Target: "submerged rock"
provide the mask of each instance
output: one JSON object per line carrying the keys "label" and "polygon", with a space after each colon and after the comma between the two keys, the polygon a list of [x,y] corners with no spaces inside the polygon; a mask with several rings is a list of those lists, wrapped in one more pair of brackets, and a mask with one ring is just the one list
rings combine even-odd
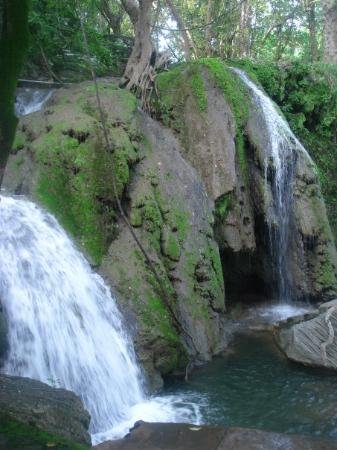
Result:
{"label": "submerged rock", "polygon": [[320,440],[313,438],[288,435],[251,429],[239,428],[228,428],[190,425],[186,424],[158,423],[152,423],[138,422],[135,427],[124,439],[117,441],[108,441],[91,448],[95,450],[202,450],[333,450],[337,449],[337,444],[333,442]]}
{"label": "submerged rock", "polygon": [[280,324],[280,328],[276,333],[276,339],[280,347],[289,359],[307,365],[337,370],[337,299],[329,302],[321,304],[318,311],[313,315],[288,321],[284,324]]}
{"label": "submerged rock", "polygon": [[41,382],[27,378],[0,375],[0,421],[2,416],[8,419],[12,419],[21,423],[36,427],[40,429],[59,436],[62,436],[74,442],[85,444],[90,444],[91,440],[88,431],[90,416],[83,406],[80,399],[73,393],[64,389],[57,389],[49,386]]}

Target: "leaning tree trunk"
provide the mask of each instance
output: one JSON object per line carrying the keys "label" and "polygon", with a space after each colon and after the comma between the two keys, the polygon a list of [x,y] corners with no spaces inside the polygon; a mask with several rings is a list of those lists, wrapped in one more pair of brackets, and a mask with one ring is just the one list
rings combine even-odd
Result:
{"label": "leaning tree trunk", "polygon": [[322,0],[323,13],[324,27],[324,58],[325,62],[331,63],[332,62],[337,63],[337,4],[336,0]]}
{"label": "leaning tree trunk", "polygon": [[0,40],[0,187],[2,182],[5,169],[15,132],[17,120],[14,114],[14,103],[15,91],[17,84],[17,80],[20,74],[28,46],[28,0],[4,0],[2,7],[2,26]]}
{"label": "leaning tree trunk", "polygon": [[[130,17],[131,20],[134,26],[135,38],[134,45],[130,56],[122,79],[121,84],[131,90],[140,88],[141,86],[144,74],[148,69],[150,63],[153,50],[153,46],[151,38],[151,9],[153,0],[139,0],[139,7],[137,11],[135,8],[135,2],[124,1],[122,3]],[[132,4],[133,10],[128,9]]]}
{"label": "leaning tree trunk", "polygon": [[172,16],[177,24],[182,38],[185,58],[188,62],[192,55],[197,56],[197,50],[195,46],[191,35],[189,31],[185,26],[184,21],[183,21],[177,8],[174,4],[172,0],[166,0],[166,3],[171,12]]}

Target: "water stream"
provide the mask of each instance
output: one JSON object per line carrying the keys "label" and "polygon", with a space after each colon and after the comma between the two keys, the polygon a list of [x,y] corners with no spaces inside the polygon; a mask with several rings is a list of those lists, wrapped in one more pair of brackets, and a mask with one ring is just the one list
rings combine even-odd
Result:
{"label": "water stream", "polygon": [[279,303],[289,304],[293,301],[291,273],[288,269],[289,252],[291,247],[291,235],[293,231],[293,185],[294,175],[298,154],[301,153],[311,161],[310,157],[303,145],[297,139],[271,99],[240,69],[232,69],[239,76],[247,88],[253,101],[253,106],[266,136],[267,144],[264,149],[265,154],[264,161],[264,172],[266,193],[268,189],[268,182],[271,186],[272,202],[267,209],[267,221],[269,232],[271,254],[275,272],[276,286],[276,293]]}
{"label": "water stream", "polygon": [[58,387],[63,387],[75,392],[81,397],[92,418],[90,429],[95,442],[124,435],[136,420],[182,422],[200,422],[198,408],[193,402],[193,396],[186,401],[185,397],[167,396],[147,399],[142,384],[142,375],[136,361],[132,343],[128,336],[115,300],[101,277],[92,271],[89,265],[54,218],[40,209],[34,204],[23,199],[0,197],[0,295],[9,326],[9,353],[2,371],[9,374],[34,378]]}

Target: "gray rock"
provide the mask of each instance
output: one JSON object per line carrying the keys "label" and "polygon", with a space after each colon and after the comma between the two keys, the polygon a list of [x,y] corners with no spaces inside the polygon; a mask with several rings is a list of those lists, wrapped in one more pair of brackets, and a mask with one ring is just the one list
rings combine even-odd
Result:
{"label": "gray rock", "polygon": [[282,326],[276,333],[276,339],[279,345],[289,359],[307,365],[320,367],[337,370],[337,300],[334,301],[322,304],[314,317],[307,320],[301,320],[297,323],[288,323]]}
{"label": "gray rock", "polygon": [[123,439],[118,441],[108,441],[91,448],[95,450],[202,450],[333,450],[337,449],[337,443],[330,441],[319,440],[312,438],[288,435],[251,429],[237,428],[227,428],[166,423],[167,424],[138,422],[130,434]]}
{"label": "gray rock", "polygon": [[88,431],[90,417],[88,413],[84,408],[79,398],[72,392],[62,389],[53,388],[41,382],[27,378],[0,375],[0,413],[7,417],[18,421],[22,423],[31,425],[53,434],[64,437],[75,442],[86,444],[90,444],[91,440]]}

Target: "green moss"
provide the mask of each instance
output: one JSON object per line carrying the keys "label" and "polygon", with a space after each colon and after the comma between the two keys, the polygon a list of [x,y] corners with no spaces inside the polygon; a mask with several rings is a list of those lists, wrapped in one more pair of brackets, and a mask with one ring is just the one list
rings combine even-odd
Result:
{"label": "green moss", "polygon": [[201,112],[205,111],[207,107],[207,99],[205,89],[204,81],[202,76],[200,72],[200,67],[198,64],[194,64],[191,69],[189,76],[189,84],[193,94],[197,100],[198,106]]}
{"label": "green moss", "polygon": [[14,141],[12,147],[12,148],[14,151],[18,151],[25,147],[25,137],[23,133],[19,131],[17,131],[15,135]]}
{"label": "green moss", "polygon": [[232,195],[233,194],[229,193],[218,198],[215,203],[215,213],[217,217],[218,218],[222,220],[225,219],[232,205]]}
{"label": "green moss", "polygon": [[[136,107],[136,100],[130,93],[108,87],[104,82],[100,88],[105,89],[103,101],[114,102],[116,121],[113,125],[108,125],[108,134],[113,151],[108,151],[105,147],[100,126],[94,115],[98,114],[95,109],[94,97],[85,96],[87,104],[94,105],[90,116],[83,111],[82,104],[83,89],[79,89],[74,101],[75,109],[69,116],[69,106],[64,106],[62,102],[53,106],[49,133],[42,133],[40,137],[31,143],[31,150],[34,151],[39,170],[36,196],[42,204],[59,219],[62,225],[82,246],[94,264],[99,264],[116,231],[114,223],[116,217],[115,208],[115,194],[111,178],[114,173],[118,196],[122,197],[130,177],[130,169],[140,158],[136,144],[141,139],[135,126],[133,114]],[[85,84],[87,92],[92,92],[92,87]]]}
{"label": "green moss", "polygon": [[13,450],[44,450],[47,448],[52,448],[56,450],[89,450],[89,447],[72,442],[65,438],[53,435],[30,425],[23,424],[3,415],[0,415],[0,438],[1,442],[4,442],[5,448]]}
{"label": "green moss", "polygon": [[179,261],[181,252],[181,247],[180,247],[178,239],[175,233],[169,232],[167,234],[166,232],[162,243],[162,248],[163,254],[173,261]]}
{"label": "green moss", "polygon": [[321,265],[321,270],[317,278],[317,281],[321,284],[327,288],[331,287],[336,285],[336,270],[332,265],[329,258],[327,258],[324,264]]}
{"label": "green moss", "polygon": [[213,76],[218,86],[222,89],[224,96],[229,103],[235,116],[238,132],[245,123],[248,117],[248,106],[243,85],[231,71],[224,61],[216,58],[206,58],[199,60],[199,63],[205,66]]}
{"label": "green moss", "polygon": [[132,208],[130,215],[130,222],[133,227],[141,227],[143,222],[142,213],[141,209],[139,208]]}

